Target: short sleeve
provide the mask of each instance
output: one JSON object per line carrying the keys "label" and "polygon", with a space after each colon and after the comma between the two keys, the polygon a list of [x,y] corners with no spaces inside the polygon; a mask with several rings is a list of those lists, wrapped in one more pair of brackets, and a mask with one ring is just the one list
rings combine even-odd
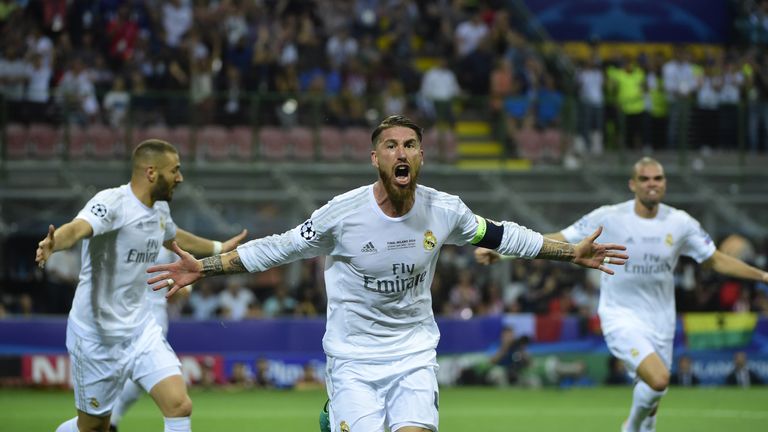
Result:
{"label": "short sleeve", "polygon": [[571,225],[561,231],[562,234],[568,242],[574,243],[580,241],[594,232],[597,228],[603,224],[603,221],[610,208],[609,206],[604,206],[594,210],[581,218]]}
{"label": "short sleeve", "polygon": [[688,228],[679,254],[691,257],[699,263],[707,260],[715,253],[716,249],[714,243],[708,233],[703,229],[698,221],[683,211],[687,222],[684,223]]}
{"label": "short sleeve", "polygon": [[84,220],[90,224],[93,230],[94,235],[99,235],[113,230],[117,228],[122,208],[122,201],[116,189],[101,191],[92,198],[86,204],[76,217]]}

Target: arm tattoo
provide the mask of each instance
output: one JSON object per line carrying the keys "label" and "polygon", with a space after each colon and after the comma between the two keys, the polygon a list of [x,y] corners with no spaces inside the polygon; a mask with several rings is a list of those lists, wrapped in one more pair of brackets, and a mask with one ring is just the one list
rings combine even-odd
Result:
{"label": "arm tattoo", "polygon": [[235,258],[229,263],[232,271],[235,272],[246,272],[247,270],[242,262],[241,258],[239,256]]}
{"label": "arm tattoo", "polygon": [[573,260],[575,255],[575,246],[572,244],[553,240],[545,238],[540,251],[536,258],[539,259],[546,259],[560,261],[567,261],[569,262]]}
{"label": "arm tattoo", "polygon": [[207,277],[212,276],[224,274],[223,266],[222,262],[221,255],[217,255],[215,256],[207,257],[202,259],[201,262],[203,267],[202,270],[203,275]]}

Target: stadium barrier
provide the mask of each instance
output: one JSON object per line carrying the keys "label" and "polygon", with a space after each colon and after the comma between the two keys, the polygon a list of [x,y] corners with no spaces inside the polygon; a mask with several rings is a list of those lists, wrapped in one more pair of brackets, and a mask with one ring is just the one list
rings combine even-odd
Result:
{"label": "stadium barrier", "polygon": [[[325,360],[321,340],[326,326],[323,319],[275,319],[236,321],[173,321],[167,338],[180,357],[185,374],[191,383],[199,383],[206,373],[214,375],[214,382],[223,383],[229,380],[233,367],[238,363],[253,368],[260,359],[268,360],[270,377],[280,387],[290,387],[301,376],[303,367],[308,364],[314,368],[318,377],[324,377]],[[529,336],[532,342],[528,350],[533,357],[545,359],[554,356],[564,359],[582,361],[588,365],[587,374],[592,383],[601,383],[606,373],[608,350],[600,335],[586,331],[577,317],[551,318],[526,313],[466,320],[439,318],[441,338],[438,348],[440,368],[439,379],[444,386],[455,383],[463,369],[495,353],[502,326],[512,326],[518,336]],[[676,357],[685,354],[692,358],[694,370],[705,385],[721,385],[732,368],[732,353],[740,350],[749,353],[750,367],[768,383],[768,318],[753,314],[698,313],[682,315],[678,320],[675,342]],[[34,319],[7,319],[0,322],[0,385],[70,385],[69,361],[65,350],[66,318],[38,318]]]}

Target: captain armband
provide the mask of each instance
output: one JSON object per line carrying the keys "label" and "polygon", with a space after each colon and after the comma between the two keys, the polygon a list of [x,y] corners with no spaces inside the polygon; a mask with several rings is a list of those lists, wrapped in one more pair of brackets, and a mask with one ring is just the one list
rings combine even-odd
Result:
{"label": "captain armband", "polygon": [[477,215],[475,215],[478,225],[476,232],[470,243],[475,246],[491,249],[495,249],[500,246],[504,231],[503,226],[494,222]]}

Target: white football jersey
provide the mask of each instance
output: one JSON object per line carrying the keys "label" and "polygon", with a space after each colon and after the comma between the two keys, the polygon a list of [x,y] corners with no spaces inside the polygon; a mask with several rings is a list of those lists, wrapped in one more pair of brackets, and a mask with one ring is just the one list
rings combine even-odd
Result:
{"label": "white football jersey", "polygon": [[[155,291],[147,284],[146,294],[148,305],[155,320],[162,328],[164,334],[167,334],[169,323],[167,305],[168,307],[166,296],[168,292],[168,288],[166,287]],[[180,258],[172,251],[162,246],[159,252],[157,260],[154,264],[164,264],[173,263]]]}
{"label": "white football jersey", "polygon": [[117,340],[131,336],[142,329],[151,318],[147,304],[147,268],[155,263],[164,241],[175,238],[176,230],[167,202],[157,201],[152,208],[146,206],[133,194],[129,184],[98,192],[78,214],[77,218],[87,221],[93,229],[93,236],[83,240],[82,255],[82,266],[72,308],[69,315],[69,323],[79,336],[94,337],[104,340]]}
{"label": "white football jersey", "polygon": [[608,332],[619,326],[630,325],[646,329],[660,338],[669,339],[675,332],[675,302],[673,272],[681,255],[689,256],[700,263],[711,257],[716,249],[710,237],[701,227],[699,223],[686,212],[661,204],[655,219],[641,218],[634,211],[634,199],[619,204],[600,207],[585,216],[561,232],[569,242],[577,242],[594,232],[599,226],[603,226],[603,231],[597,241],[601,243],[618,243],[626,246],[629,259],[624,266],[608,266],[615,271],[615,275],[602,274],[598,312],[604,332]]}
{"label": "white football jersey", "polygon": [[[375,201],[372,185],[367,185],[338,196],[312,214],[311,218],[298,227],[285,233],[251,241],[238,247],[238,253],[248,271],[260,271],[298,259],[326,255],[325,280],[328,302],[326,331],[323,341],[324,351],[330,356],[349,359],[389,358],[436,348],[440,335],[432,311],[430,288],[441,247],[445,244],[464,245],[475,238],[479,226],[476,217],[459,198],[424,186],[417,186],[414,207],[404,216],[395,218],[385,215]],[[540,234],[509,222],[504,222],[504,235],[498,250],[505,254],[531,258],[539,253],[543,240]]]}

